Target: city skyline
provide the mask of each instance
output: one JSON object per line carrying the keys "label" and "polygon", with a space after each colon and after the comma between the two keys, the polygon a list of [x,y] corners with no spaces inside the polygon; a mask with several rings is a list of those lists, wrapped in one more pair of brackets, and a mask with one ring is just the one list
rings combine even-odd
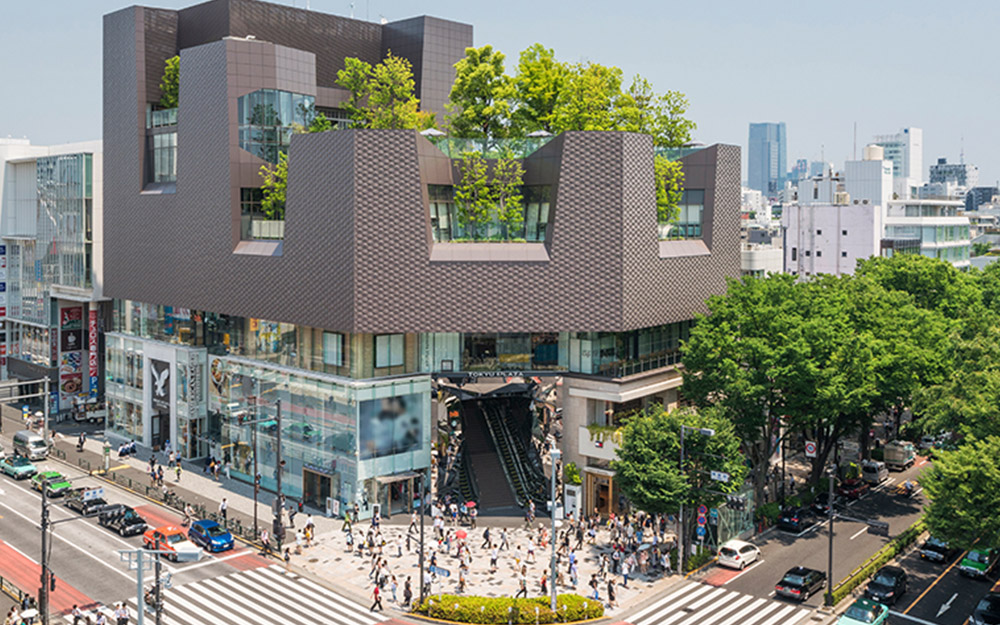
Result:
{"label": "city skyline", "polygon": [[[988,149],[1000,139],[1000,130],[974,121],[991,119],[988,107],[996,87],[977,78],[988,73],[990,17],[1000,17],[1000,7],[977,5],[982,19],[966,20],[946,7],[926,2],[908,3],[904,15],[893,11],[899,3],[874,6],[850,1],[832,15],[820,5],[777,14],[732,1],[715,6],[677,6],[668,15],[643,2],[619,8],[610,15],[606,5],[585,1],[573,15],[572,28],[553,27],[565,23],[566,14],[556,6],[516,2],[500,11],[458,0],[435,0],[416,7],[401,0],[354,2],[354,18],[391,21],[423,14],[474,24],[474,45],[491,44],[508,55],[508,70],[513,70],[518,52],[537,41],[553,49],[562,61],[589,61],[621,67],[627,79],[637,73],[649,78],[657,91],[680,90],[691,102],[689,114],[699,125],[694,138],[707,144],[725,142],[746,147],[749,122],[786,122],[788,130],[788,159],[829,160],[838,167],[855,156],[855,124],[857,153],[876,136],[912,126],[925,129],[924,171],[940,157],[979,165],[981,184],[993,184],[1000,175],[1000,155]],[[125,0],[94,0],[86,3],[12,4],[0,32],[0,48],[7,58],[19,58],[7,69],[8,84],[32,96],[4,99],[0,107],[0,137],[26,137],[38,146],[100,137],[100,65],[102,15],[135,3]],[[980,87],[979,98],[949,99],[930,87],[906,87],[901,93],[897,76],[910,75],[918,68],[952,85],[975,81]],[[351,1],[309,0],[311,10],[349,16]],[[189,3],[184,0],[157,0],[138,4],[176,9]],[[876,54],[886,37],[893,41],[892,54]],[[840,46],[846,41],[871,41],[870,46]],[[953,55],[941,50],[963,50],[960,64]],[[287,1],[278,4],[304,6],[307,0]],[[50,86],[36,87],[42,75]],[[712,45],[705,45],[706,32],[711,32]],[[743,178],[747,176],[747,158],[743,157]]]}

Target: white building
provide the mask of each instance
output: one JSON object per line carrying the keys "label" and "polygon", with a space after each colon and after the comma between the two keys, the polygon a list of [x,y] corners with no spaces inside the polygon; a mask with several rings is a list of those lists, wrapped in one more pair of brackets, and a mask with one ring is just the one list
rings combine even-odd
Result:
{"label": "white building", "polygon": [[879,206],[868,204],[815,204],[784,206],[782,218],[785,271],[794,275],[805,277],[821,273],[838,275],[853,273],[858,260],[879,255],[883,228],[883,211]]}
{"label": "white building", "polygon": [[892,163],[884,159],[884,149],[876,145],[869,145],[863,149],[863,160],[845,162],[844,173],[844,189],[852,202],[874,204],[885,207],[892,198],[893,184]]}
{"label": "white building", "polygon": [[884,148],[886,159],[892,162],[893,166],[894,192],[899,199],[905,199],[917,196],[916,189],[922,185],[923,181],[922,148],[922,129],[910,127],[902,129],[899,133],[888,135],[881,135],[876,137],[874,143]]}
{"label": "white building", "polygon": [[938,158],[937,163],[930,166],[929,175],[929,182],[934,183],[953,183],[958,186],[966,188],[974,187],[978,185],[979,177],[979,170],[977,166],[971,164],[959,163],[947,163],[947,158]]}
{"label": "white building", "polygon": [[[889,202],[885,219],[885,239],[892,241],[909,240],[919,240],[919,252],[925,256],[947,261],[958,268],[966,268],[970,266],[971,245],[970,224],[969,219],[959,213],[964,207],[964,202],[944,200],[899,200]],[[892,256],[892,249],[887,249],[887,256]]]}
{"label": "white building", "polygon": [[751,275],[762,278],[771,273],[782,273],[784,269],[784,259],[782,247],[782,235],[779,227],[750,223],[744,229],[741,244],[741,272],[743,276]]}

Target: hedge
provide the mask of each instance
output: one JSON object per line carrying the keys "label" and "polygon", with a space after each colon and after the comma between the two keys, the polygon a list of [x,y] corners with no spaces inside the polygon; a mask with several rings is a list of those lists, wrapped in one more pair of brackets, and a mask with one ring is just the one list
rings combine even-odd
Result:
{"label": "hedge", "polygon": [[[550,610],[550,597],[537,597],[521,599],[447,595],[434,595],[426,598],[425,602],[417,608],[417,612],[432,618],[454,622],[504,625],[511,623],[518,625],[530,625],[548,623],[562,623],[599,618],[604,615],[604,602],[586,598],[573,594],[557,595],[558,617]],[[536,606],[538,610],[536,621]]]}
{"label": "hedge", "polygon": [[923,519],[920,519],[884,546],[863,564],[852,572],[849,576],[837,584],[834,588],[831,596],[829,592],[825,594],[826,605],[834,606],[855,589],[866,581],[882,567],[915,541],[925,530]]}

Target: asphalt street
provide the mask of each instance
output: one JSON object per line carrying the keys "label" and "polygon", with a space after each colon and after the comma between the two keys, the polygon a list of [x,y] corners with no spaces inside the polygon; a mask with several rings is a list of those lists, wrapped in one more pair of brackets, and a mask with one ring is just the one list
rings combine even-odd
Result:
{"label": "asphalt street", "polygon": [[[136,576],[121,559],[120,551],[142,548],[141,536],[124,538],[98,525],[96,519],[87,519],[64,507],[60,498],[51,499],[50,518],[54,523],[50,567],[58,579],[52,607],[54,611],[65,611],[73,605],[110,604],[136,596]],[[36,595],[39,583],[41,495],[30,488],[30,480],[16,481],[4,475],[0,477],[0,553],[0,576],[13,580],[23,590]],[[240,544],[235,550],[218,554],[203,553],[200,562],[163,563],[163,570],[172,574],[172,583],[176,586],[270,564]],[[97,480],[56,461],[48,460],[35,463],[39,470],[56,470],[72,478],[74,485],[92,485],[105,487],[105,499],[110,503],[122,503],[132,506],[154,527],[165,524],[180,524],[181,519],[167,510],[141,498]],[[147,575],[147,587],[152,575]]]}

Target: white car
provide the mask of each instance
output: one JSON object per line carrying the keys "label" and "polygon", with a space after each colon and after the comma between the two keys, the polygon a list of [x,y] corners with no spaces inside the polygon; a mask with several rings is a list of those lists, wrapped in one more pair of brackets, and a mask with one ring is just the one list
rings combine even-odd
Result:
{"label": "white car", "polygon": [[756,561],[761,557],[760,549],[755,545],[739,540],[730,540],[719,549],[718,556],[718,563],[723,566],[738,569],[742,569]]}

